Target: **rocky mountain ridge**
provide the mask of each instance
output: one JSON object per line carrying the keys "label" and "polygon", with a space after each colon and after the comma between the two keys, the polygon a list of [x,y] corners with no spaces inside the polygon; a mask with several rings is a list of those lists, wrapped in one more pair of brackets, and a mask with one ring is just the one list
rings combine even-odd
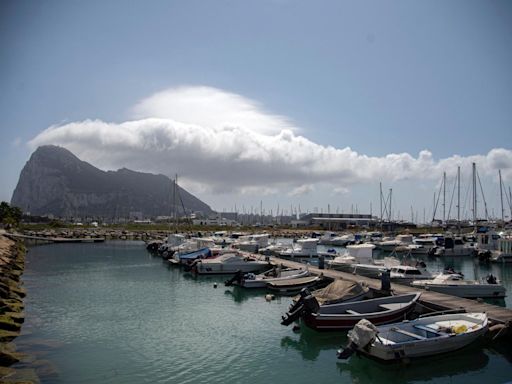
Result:
{"label": "rocky mountain ridge", "polygon": [[[11,200],[11,205],[20,207],[24,212],[34,215],[53,215],[57,217],[68,218],[77,217],[81,218],[90,217],[110,219],[123,218],[153,218],[159,216],[168,216],[177,210],[181,216],[184,207],[186,212],[201,212],[206,215],[213,212],[208,205],[178,186],[178,193],[175,200],[173,195],[174,181],[165,176],[133,171],[125,168],[115,171],[103,171],[86,162],[81,160],[65,148],[49,145],[39,147],[31,156],[21,172],[19,180]],[[172,203],[176,202],[177,208]]]}

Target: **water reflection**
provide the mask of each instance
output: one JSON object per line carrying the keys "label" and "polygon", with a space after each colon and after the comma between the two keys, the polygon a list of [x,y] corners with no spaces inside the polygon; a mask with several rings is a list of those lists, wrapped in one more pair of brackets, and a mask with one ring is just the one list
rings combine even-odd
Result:
{"label": "water reflection", "polygon": [[260,288],[252,289],[246,289],[237,286],[233,286],[233,287],[224,291],[225,295],[230,297],[237,303],[241,303],[251,298],[260,297],[264,297],[267,292],[265,288],[259,289]]}
{"label": "water reflection", "polygon": [[325,333],[317,332],[302,325],[298,338],[294,337],[286,336],[281,339],[281,347],[287,350],[291,348],[297,350],[301,355],[304,360],[316,361],[321,351],[326,350],[331,351],[333,356],[335,356],[335,352],[341,345],[345,345],[347,340],[346,333],[338,332],[329,332]]}
{"label": "water reflection", "polygon": [[[483,351],[482,346],[477,344],[456,352],[457,353],[444,354],[412,360],[409,364],[399,363],[382,363],[362,357],[354,356],[346,362],[338,362],[337,367],[340,373],[345,374],[349,373],[352,383],[369,383],[380,382],[409,383],[413,381],[429,381],[433,379],[451,378],[453,376],[459,376],[464,373],[475,372],[481,370],[487,366],[489,362],[489,356]],[[482,381],[480,377],[477,381]]]}

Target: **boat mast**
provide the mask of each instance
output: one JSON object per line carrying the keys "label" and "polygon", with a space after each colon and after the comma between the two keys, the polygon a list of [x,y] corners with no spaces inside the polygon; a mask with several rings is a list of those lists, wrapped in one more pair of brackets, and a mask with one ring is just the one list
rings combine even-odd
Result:
{"label": "boat mast", "polygon": [[460,166],[458,166],[457,175],[458,196],[457,201],[457,217],[458,229],[459,235],[460,233]]}
{"label": "boat mast", "polygon": [[473,196],[473,222],[475,230],[476,230],[477,224],[476,222],[477,218],[477,198],[476,194],[477,189],[476,184],[476,164],[472,162],[472,166]]}
{"label": "boat mast", "polygon": [[500,193],[501,207],[501,219],[504,224],[504,214],[503,197],[503,188],[502,183],[501,168],[499,171]]}
{"label": "boat mast", "polygon": [[392,188],[390,188],[389,201],[389,212],[388,221],[391,222],[392,216]]}
{"label": "boat mast", "polygon": [[446,209],[446,172],[443,172],[443,223],[445,222],[446,218],[446,213],[445,215]]}

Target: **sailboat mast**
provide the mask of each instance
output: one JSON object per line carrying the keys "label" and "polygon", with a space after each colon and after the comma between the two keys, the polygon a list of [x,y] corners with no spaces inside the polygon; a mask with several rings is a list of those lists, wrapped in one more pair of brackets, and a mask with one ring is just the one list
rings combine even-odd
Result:
{"label": "sailboat mast", "polygon": [[477,217],[477,199],[476,192],[477,194],[476,177],[476,164],[472,162],[472,168],[473,188],[473,222],[476,229],[477,223],[476,224]]}
{"label": "sailboat mast", "polygon": [[499,171],[500,193],[501,207],[501,219],[504,224],[504,214],[503,197],[503,188],[502,183],[501,168]]}
{"label": "sailboat mast", "polygon": [[460,166],[458,166],[457,175],[457,185],[458,189],[457,202],[457,219],[459,235],[460,233]]}
{"label": "sailboat mast", "polygon": [[446,218],[446,172],[443,172],[443,222],[445,222]]}

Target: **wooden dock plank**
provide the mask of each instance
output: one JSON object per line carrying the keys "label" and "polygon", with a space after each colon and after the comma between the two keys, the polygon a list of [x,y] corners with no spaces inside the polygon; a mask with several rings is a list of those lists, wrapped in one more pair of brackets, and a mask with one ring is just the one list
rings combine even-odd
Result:
{"label": "wooden dock plank", "polygon": [[[450,310],[463,309],[467,312],[486,312],[490,320],[494,323],[501,323],[503,324],[512,322],[512,309],[502,307],[474,300],[467,299],[435,292],[415,289],[409,286],[393,283],[390,288],[397,293],[403,294],[413,292],[421,292],[420,304],[435,310]],[[322,274],[327,277],[363,283],[374,289],[381,289],[381,282],[377,279],[373,279],[357,275],[329,269],[322,269],[309,265],[310,272],[317,275]],[[283,259],[276,257],[270,257],[271,262],[294,268],[304,267],[304,263],[298,262],[293,260]]]}

